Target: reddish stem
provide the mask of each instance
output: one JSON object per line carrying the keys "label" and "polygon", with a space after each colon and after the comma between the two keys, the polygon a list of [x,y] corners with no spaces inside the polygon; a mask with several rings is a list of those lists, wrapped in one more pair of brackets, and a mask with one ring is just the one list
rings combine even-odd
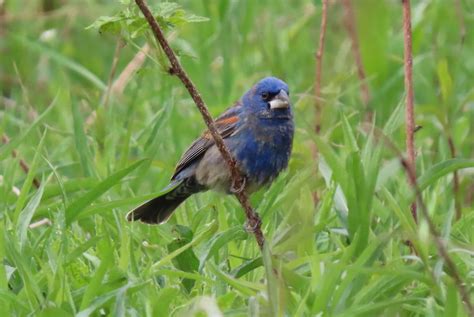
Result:
{"label": "reddish stem", "polygon": [[321,90],[322,68],[323,56],[325,39],[327,20],[327,14],[328,0],[322,0],[322,8],[320,29],[318,50],[316,54],[316,71],[315,92],[316,119],[315,125],[315,129],[316,133],[319,133],[321,129],[321,124],[322,120],[321,116],[322,112],[322,101]]}
{"label": "reddish stem", "polygon": [[[410,6],[410,0],[402,0],[403,8],[403,20],[404,42],[404,64],[405,76],[406,106],[405,112],[406,130],[407,163],[412,171],[416,174],[414,138],[415,127],[414,116],[414,95],[412,71],[413,66],[412,49],[411,13]],[[411,206],[412,214],[416,222],[417,218],[417,209],[416,202],[413,202]],[[409,178],[410,185],[413,185],[411,178]]]}
{"label": "reddish stem", "polygon": [[355,16],[351,0],[343,0],[343,5],[345,13],[345,26],[351,40],[351,45],[352,51],[356,65],[357,69],[357,73],[360,81],[360,92],[361,98],[365,106],[369,103],[370,97],[369,88],[366,79],[365,71],[363,66],[362,61],[359,45],[355,20]]}

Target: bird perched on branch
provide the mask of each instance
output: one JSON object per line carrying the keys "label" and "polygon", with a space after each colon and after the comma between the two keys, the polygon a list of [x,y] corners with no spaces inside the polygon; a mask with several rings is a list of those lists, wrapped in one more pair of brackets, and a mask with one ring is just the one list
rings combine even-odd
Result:
{"label": "bird perched on branch", "polygon": [[[261,80],[245,93],[237,103],[226,111],[215,120],[215,125],[229,151],[235,159],[237,166],[245,181],[245,190],[250,193],[272,182],[282,170],[287,167],[291,152],[294,130],[293,114],[289,97],[288,85],[280,79],[273,77],[268,77]],[[175,171],[168,186],[163,190],[161,195],[148,201],[129,212],[127,216],[128,221],[139,220],[145,223],[156,224],[166,221],[177,207],[185,200],[193,194],[211,189],[231,194],[233,190],[230,170],[214,142],[210,133],[207,129],[185,152],[176,166]]]}

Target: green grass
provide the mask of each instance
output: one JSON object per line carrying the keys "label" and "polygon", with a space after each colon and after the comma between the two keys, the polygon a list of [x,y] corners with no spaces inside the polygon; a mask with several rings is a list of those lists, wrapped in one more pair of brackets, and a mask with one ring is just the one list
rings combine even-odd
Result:
{"label": "green grass", "polygon": [[[154,50],[142,69],[132,77],[122,96],[112,96],[106,106],[103,102],[118,37],[85,28],[101,16],[110,16],[125,8],[119,1],[55,1],[57,10],[42,13],[42,3],[47,1],[6,1],[7,23],[0,40],[0,131],[12,138],[9,144],[0,146],[0,269],[0,316],[85,316],[220,316],[467,316],[457,288],[438,253],[423,216],[416,225],[409,211],[414,197],[397,153],[378,137],[382,131],[395,146],[404,152],[402,13],[399,1],[357,0],[356,13],[361,52],[372,98],[368,106],[374,113],[374,128],[364,126],[365,108],[360,99],[359,84],[340,5],[330,5],[323,70],[323,122],[321,135],[314,135],[314,66],[321,11],[320,1],[302,1],[179,1],[187,11],[209,18],[208,22],[184,24],[172,30],[172,46],[180,53],[182,63],[197,86],[213,115],[219,115],[259,78],[274,74],[289,83],[297,127],[290,167],[269,188],[252,195],[252,204],[261,215],[268,248],[261,253],[253,236],[244,231],[245,216],[235,197],[209,193],[194,196],[184,203],[166,224],[154,227],[125,221],[127,210],[152,197],[165,186],[180,155],[205,126],[199,113],[179,81],[165,72],[163,55]],[[416,124],[423,126],[416,134],[418,183],[425,203],[472,298],[474,278],[474,184],[474,91],[473,86],[474,4],[460,0],[467,34],[462,45],[460,37],[460,19],[450,1],[413,1],[413,45]],[[120,53],[116,77],[145,42],[143,34],[129,40]],[[463,217],[455,219],[453,172],[457,169],[459,176],[459,200]],[[28,226],[46,217],[52,223],[33,228]],[[40,39],[44,30],[56,30],[49,40]],[[27,174],[19,166],[20,156],[31,168]],[[409,239],[419,251],[415,255],[405,244]],[[448,141],[451,137],[457,156],[452,158]],[[97,116],[92,124],[86,121],[94,110]],[[33,178],[41,180],[41,188],[33,187]],[[318,148],[319,159],[314,159],[313,148]],[[11,157],[11,150],[18,150],[18,158]]]}

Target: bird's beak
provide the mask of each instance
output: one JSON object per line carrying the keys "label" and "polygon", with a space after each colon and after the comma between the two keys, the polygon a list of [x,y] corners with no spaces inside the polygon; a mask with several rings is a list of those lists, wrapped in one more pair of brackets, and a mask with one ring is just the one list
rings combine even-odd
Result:
{"label": "bird's beak", "polygon": [[282,89],[278,94],[274,96],[274,97],[269,103],[271,109],[276,109],[287,108],[290,106],[290,102],[288,94]]}

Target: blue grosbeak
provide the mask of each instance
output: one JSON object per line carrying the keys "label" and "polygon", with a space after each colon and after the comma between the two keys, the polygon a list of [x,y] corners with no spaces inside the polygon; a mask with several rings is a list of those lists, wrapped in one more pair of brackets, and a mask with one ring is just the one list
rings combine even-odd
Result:
{"label": "blue grosbeak", "polygon": [[[265,185],[270,184],[287,165],[291,153],[294,130],[293,116],[290,102],[288,85],[281,80],[274,77],[268,77],[261,80],[242,96],[240,100],[216,119],[215,124],[226,145],[236,161],[237,165],[245,180],[245,190],[251,193]],[[161,195],[144,203],[127,214],[128,221],[137,220],[151,224],[161,223],[167,220],[175,209],[186,199],[196,193],[211,189],[228,193],[232,193],[232,182],[229,168],[219,152],[209,131],[205,131],[198,139],[194,141],[181,158],[176,167],[170,182]]]}

